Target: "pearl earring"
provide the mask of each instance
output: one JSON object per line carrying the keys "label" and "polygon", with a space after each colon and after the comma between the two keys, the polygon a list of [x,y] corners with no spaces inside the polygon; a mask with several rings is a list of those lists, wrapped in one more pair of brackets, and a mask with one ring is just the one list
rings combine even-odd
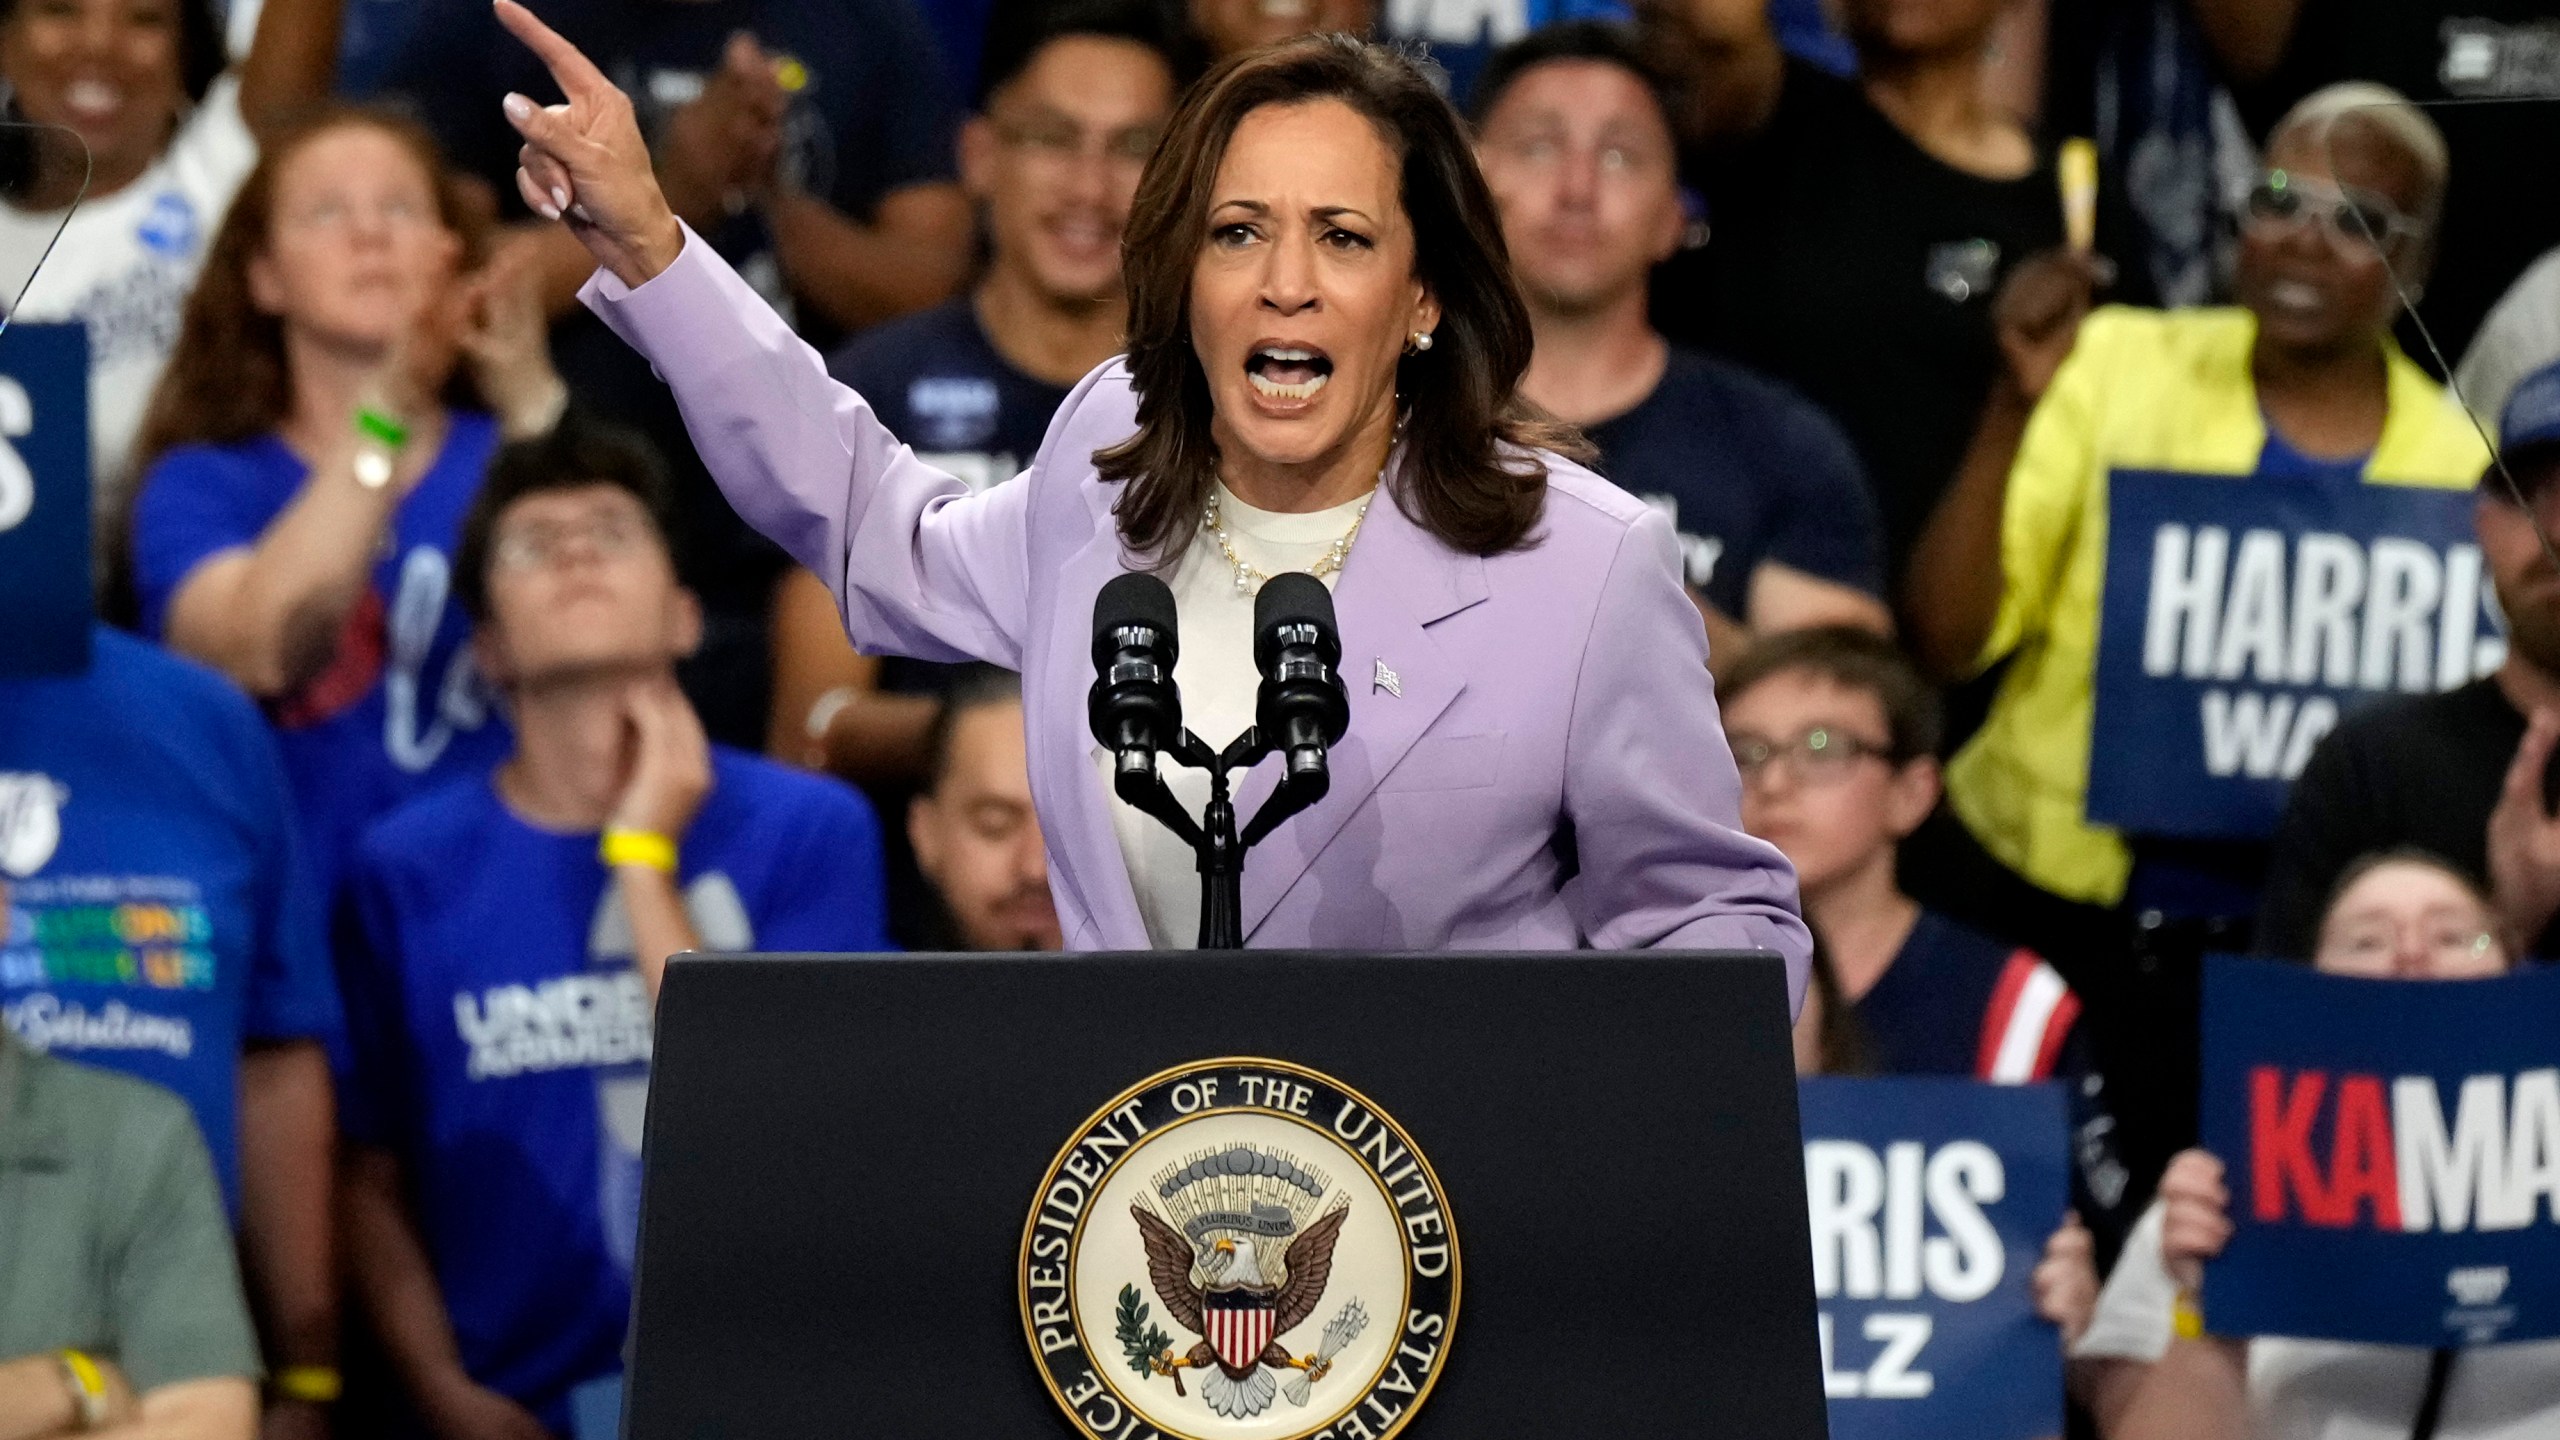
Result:
{"label": "pearl earring", "polygon": [[1430,351],[1434,343],[1434,336],[1429,332],[1413,332],[1410,338],[1410,350],[1417,353]]}

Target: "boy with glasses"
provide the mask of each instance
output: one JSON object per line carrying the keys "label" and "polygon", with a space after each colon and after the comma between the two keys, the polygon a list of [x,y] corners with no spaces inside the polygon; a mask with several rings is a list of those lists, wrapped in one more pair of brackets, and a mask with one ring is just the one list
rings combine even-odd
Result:
{"label": "boy with glasses", "polygon": [[[2006,1085],[2058,1080],[2069,1088],[2073,1124],[2074,1208],[2110,1252],[2122,1233],[2128,1182],[2074,993],[2054,967],[2031,951],[1985,934],[1915,902],[1896,882],[1896,849],[1934,808],[1940,795],[1936,753],[1943,722],[1936,694],[1891,641],[1861,629],[1830,626],[1765,638],[1732,667],[1719,686],[1720,708],[1742,781],[1741,814],[1747,832],[1778,847],[1797,870],[1806,920],[1815,934],[1825,1000],[1836,994],[1849,1018],[1821,1039],[1855,1055],[1877,1074],[1957,1076]],[[1803,1023],[1825,1023],[1809,1000]],[[1799,1035],[1800,1055],[1815,1037]]]}
{"label": "boy with glasses", "polygon": [[1819,937],[1881,1071],[1954,1075],[2014,1083],[2051,1078],[2080,1059],[2070,1048],[2080,1004],[2052,967],[2032,953],[1923,908],[1896,884],[1896,847],[1929,815],[1941,795],[1936,751],[1942,724],[1936,695],[1890,641],[1863,630],[1829,626],[1767,638],[1736,663],[1720,686],[1720,706],[1743,783],[1741,811],[1746,831],[1777,846],[1796,868],[1808,922]]}
{"label": "boy with glasses", "polygon": [[357,1292],[416,1410],[443,1435],[566,1433],[613,1420],[628,1313],[653,1006],[666,957],[679,951],[871,951],[886,948],[878,829],[866,804],[843,787],[710,744],[674,681],[674,664],[700,640],[700,607],[675,579],[666,484],[641,441],[578,423],[500,455],[464,525],[455,585],[475,619],[477,656],[513,713],[517,750],[493,774],[434,791],[378,822],[360,843],[340,909],[340,947],[355,1067],[347,1091],[349,1247]]}

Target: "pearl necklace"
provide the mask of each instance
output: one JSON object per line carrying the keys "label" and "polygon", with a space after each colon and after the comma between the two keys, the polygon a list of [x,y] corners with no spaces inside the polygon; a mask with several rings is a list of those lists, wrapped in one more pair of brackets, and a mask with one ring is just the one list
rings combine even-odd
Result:
{"label": "pearl necklace", "polygon": [[[1235,590],[1241,594],[1254,594],[1272,577],[1241,559],[1220,517],[1219,491],[1212,487],[1202,519],[1202,527],[1208,531],[1233,571]],[[1349,527],[1306,572],[1319,579],[1343,569],[1349,548],[1355,540],[1376,493],[1375,488],[1361,502]]]}

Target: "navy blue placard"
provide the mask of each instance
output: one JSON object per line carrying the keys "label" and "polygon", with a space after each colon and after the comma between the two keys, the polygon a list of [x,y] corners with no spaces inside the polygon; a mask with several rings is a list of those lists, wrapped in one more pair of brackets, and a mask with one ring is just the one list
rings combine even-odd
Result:
{"label": "navy blue placard", "polygon": [[1958,1433],[1972,1440],[2041,1440],[2063,1428],[2060,1336],[2034,1312],[2029,1279],[2068,1204],[2066,1100],[2058,1085],[2001,1086],[1946,1078],[1805,1079],[1799,1096],[1829,1418],[1833,1440],[1933,1440]]}
{"label": "navy blue placard", "polygon": [[2263,839],[2280,817],[2287,786],[2340,715],[2380,693],[2448,690],[2495,669],[2504,656],[2473,527],[2473,492],[2335,479],[2263,478],[2117,469],[2109,477],[2108,540],[2096,668],[2087,814],[2090,821],[2144,836]]}
{"label": "navy blue placard", "polygon": [[87,668],[92,605],[87,340],[82,325],[18,323],[0,331],[0,618],[0,678],[77,673]]}
{"label": "navy blue placard", "polygon": [[2209,1265],[2203,1297],[2208,1328],[2233,1336],[2271,1334],[2426,1347],[2560,1336],[2560,971],[2539,969],[2498,979],[2436,982],[2344,978],[2275,962],[2216,957],[2208,962],[2203,998],[2203,1144],[2225,1162],[2235,1232],[2223,1255]]}

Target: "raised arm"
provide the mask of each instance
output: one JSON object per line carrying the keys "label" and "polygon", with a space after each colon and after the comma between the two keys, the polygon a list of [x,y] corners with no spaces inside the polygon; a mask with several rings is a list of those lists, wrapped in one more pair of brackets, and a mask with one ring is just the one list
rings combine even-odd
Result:
{"label": "raised arm", "polygon": [[505,112],[526,141],[517,182],[529,206],[566,226],[602,268],[583,294],[588,304],[668,382],[705,463],[740,516],[825,580],[864,648],[940,660],[981,659],[1019,669],[1029,586],[1026,534],[1029,483],[1021,480],[972,497],[963,483],[920,462],[748,286],[679,221],[661,190],[628,100],[584,56],[513,0],[496,0],[500,20],[544,60],[569,101],[548,109],[511,94]]}
{"label": "raised arm", "polygon": [[244,123],[263,141],[278,124],[331,93],[339,56],[344,0],[263,0],[250,50],[240,64],[239,106]]}
{"label": "raised arm", "polygon": [[1768,0],[1637,0],[1635,15],[1649,49],[1663,59],[1682,79],[1680,128],[1686,141],[1709,142],[1757,130],[1774,112],[1784,80],[1785,59],[1768,16]]}

